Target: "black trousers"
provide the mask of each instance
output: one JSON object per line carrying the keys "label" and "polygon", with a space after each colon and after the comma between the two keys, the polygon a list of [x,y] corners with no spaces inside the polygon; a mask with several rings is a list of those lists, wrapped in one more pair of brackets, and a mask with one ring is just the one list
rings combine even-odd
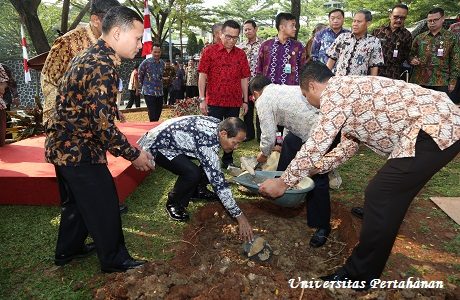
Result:
{"label": "black trousers", "polygon": [[454,158],[460,151],[460,140],[448,148],[442,151],[428,134],[420,130],[416,144],[415,157],[390,159],[386,162],[369,183],[365,191],[364,216],[358,245],[354,249],[343,268],[347,271],[351,278],[358,280],[365,280],[369,281],[380,277],[391,251],[400,226],[412,200],[430,179],[437,172]]}
{"label": "black trousers", "polygon": [[184,99],[184,90],[182,89],[179,90],[171,89],[169,98],[168,103],[168,105],[174,105],[177,99]]}
{"label": "black trousers", "polygon": [[185,93],[186,93],[186,97],[190,98],[197,97],[199,94],[198,86],[186,86]]}
{"label": "black trousers", "polygon": [[147,106],[148,112],[148,114],[150,122],[157,121],[158,121],[161,115],[162,110],[163,106],[163,96],[144,95],[144,98]]}
{"label": "black trousers", "polygon": [[[261,132],[259,119],[256,113],[254,115],[255,105],[254,101],[248,101],[248,110],[247,114],[244,115],[244,122],[246,126],[247,130],[247,134],[246,139],[251,140],[255,138],[257,133],[257,139],[260,140]],[[256,120],[256,124],[254,124],[254,116]],[[254,125],[256,126],[256,130],[254,129]]]}
{"label": "black trousers", "polygon": [[[307,226],[315,228],[330,228],[331,207],[330,203],[329,182],[328,173],[324,174],[317,174],[311,177],[315,184],[315,188],[307,194]],[[284,139],[279,162],[277,169],[279,171],[285,171],[287,167],[300,149],[303,144],[302,140],[291,132],[289,132]]]}
{"label": "black trousers", "polygon": [[116,266],[121,264],[130,257],[125,245],[119,210],[119,200],[114,182],[106,164],[84,164],[77,167],[55,166],[61,201],[61,216],[55,255],[72,255],[78,253],[82,248],[89,233],[95,242],[98,256],[101,266]]}
{"label": "black trousers", "polygon": [[134,90],[129,90],[130,94],[130,98],[126,107],[127,108],[131,108],[134,103],[137,108],[141,107],[140,106],[140,94],[138,95],[136,95],[136,91]]}
{"label": "black trousers", "polygon": [[[240,109],[240,107],[231,107],[213,106],[209,105],[208,108],[208,115],[219,119],[222,120],[229,117],[239,117]],[[233,163],[233,151],[228,153],[224,152],[222,159],[223,164],[228,164],[226,165]]]}
{"label": "black trousers", "polygon": [[191,158],[183,154],[176,157],[172,160],[167,159],[164,155],[159,152],[158,151],[155,157],[155,161],[158,165],[171,172],[179,176],[178,177],[172,190],[168,195],[168,204],[185,207],[187,207],[190,201],[190,199],[196,190],[198,186],[206,186],[209,182],[202,168],[194,163]]}

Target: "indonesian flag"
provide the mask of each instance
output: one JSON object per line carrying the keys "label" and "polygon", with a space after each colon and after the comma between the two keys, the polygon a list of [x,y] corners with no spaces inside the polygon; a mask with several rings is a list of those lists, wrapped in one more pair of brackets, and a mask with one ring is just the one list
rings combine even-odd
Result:
{"label": "indonesian flag", "polygon": [[147,58],[152,57],[151,50],[152,52],[152,44],[153,46],[151,35],[151,31],[150,14],[148,6],[148,0],[144,0],[144,29],[142,42],[143,44],[142,52],[142,56],[146,56]]}
{"label": "indonesian flag", "polygon": [[22,23],[20,28],[21,30],[21,41],[23,56],[24,76],[25,82],[27,83],[31,81],[31,78],[28,66],[28,61],[27,44],[24,32],[24,30]]}

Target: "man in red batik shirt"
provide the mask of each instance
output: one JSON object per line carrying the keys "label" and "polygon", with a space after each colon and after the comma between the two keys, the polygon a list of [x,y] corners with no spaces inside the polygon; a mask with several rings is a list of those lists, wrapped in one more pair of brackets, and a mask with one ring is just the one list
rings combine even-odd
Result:
{"label": "man in red batik shirt", "polygon": [[[215,117],[222,120],[229,117],[239,117],[240,108],[244,109],[242,114],[246,114],[248,107],[248,79],[251,75],[249,66],[245,52],[235,46],[239,38],[240,30],[240,26],[235,20],[228,20],[222,25],[221,42],[207,47],[203,52],[198,68],[199,76],[198,84],[199,90],[200,109],[203,114]],[[233,164],[233,159],[232,152],[223,154],[222,161],[222,167],[226,169],[229,165]]]}

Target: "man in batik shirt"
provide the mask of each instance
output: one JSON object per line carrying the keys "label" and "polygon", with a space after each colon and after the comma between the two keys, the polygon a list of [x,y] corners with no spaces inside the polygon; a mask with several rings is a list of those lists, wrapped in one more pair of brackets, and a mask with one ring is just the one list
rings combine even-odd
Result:
{"label": "man in batik shirt", "polygon": [[43,114],[44,125],[50,116],[55,105],[56,97],[58,94],[57,90],[59,82],[63,76],[69,65],[72,58],[84,50],[95,44],[97,40],[101,35],[102,31],[102,20],[105,14],[111,7],[121,5],[117,0],[91,0],[90,19],[88,26],[78,27],[68,32],[62,36],[56,39],[47,57],[41,73],[41,85],[44,97]]}
{"label": "man in batik shirt", "polygon": [[161,45],[155,42],[152,47],[152,57],[146,59],[140,64],[138,74],[139,82],[142,87],[141,90],[146,103],[150,122],[158,121],[161,115],[163,104],[164,89],[163,88],[163,74],[165,69],[165,65],[164,61],[160,59],[161,55]]}
{"label": "man in batik shirt", "polygon": [[404,4],[398,4],[393,7],[389,17],[390,21],[389,25],[383,26],[378,28],[373,31],[373,35],[379,39],[382,46],[384,58],[384,65],[379,67],[378,75],[394,79],[401,79],[400,77],[403,71],[403,63],[408,59],[412,41],[412,34],[403,26],[408,13],[408,7]]}
{"label": "man in batik shirt", "polygon": [[414,70],[411,77],[411,81],[427,88],[448,93],[454,90],[460,70],[460,49],[459,42],[456,36],[442,27],[445,19],[443,8],[438,7],[433,9],[428,14],[427,23],[429,31],[419,34],[414,40],[410,54],[410,64],[414,66]]}
{"label": "man in batik shirt", "polygon": [[[248,40],[239,44],[238,47],[245,51],[251,71],[251,75],[250,79],[256,75],[256,70],[258,58],[259,50],[262,43],[262,40],[258,38],[257,33],[258,28],[254,20],[246,20],[243,25],[243,31],[247,39]],[[243,118],[247,128],[247,141],[251,140],[255,138],[256,133],[254,129],[254,98],[251,96],[249,96],[248,103],[248,111]],[[258,117],[256,116],[257,137],[260,138],[260,127]]]}
{"label": "man in batik shirt", "polygon": [[339,35],[343,33],[349,32],[349,30],[343,28],[344,18],[344,11],[340,9],[335,9],[330,11],[328,15],[329,23],[329,27],[316,33],[314,37],[313,43],[311,49],[311,56],[313,61],[320,61],[325,64],[326,64],[328,60],[328,56],[326,54],[327,49],[328,49]]}
{"label": "man in batik shirt", "polygon": [[[456,85],[453,91],[451,92],[450,97],[454,103],[459,104],[460,102],[460,81],[458,76]],[[458,41],[460,44],[460,22],[457,22],[456,22],[449,27],[449,31],[453,33],[457,36]],[[460,19],[460,15],[457,16],[457,21]]]}
{"label": "man in batik shirt", "polygon": [[[199,186],[204,187],[210,183],[226,210],[238,221],[240,237],[249,240],[253,239],[252,227],[234,199],[229,185],[220,167],[219,158],[219,152],[221,148],[227,153],[237,149],[239,144],[245,139],[246,132],[244,123],[241,119],[234,117],[223,120],[207,116],[186,116],[167,120],[145,134],[138,142],[141,147],[153,155],[157,164],[179,176],[171,192],[169,192],[166,207],[167,212],[172,219],[178,221],[189,221],[189,215],[186,209],[191,198],[199,194]],[[196,165],[192,160],[198,160],[200,166]]]}
{"label": "man in batik shirt", "polygon": [[[390,253],[399,228],[411,202],[428,180],[460,152],[460,110],[445,94],[402,81],[375,76],[333,76],[332,72],[319,62],[311,62],[303,71],[301,81],[302,93],[312,105],[320,109],[320,115],[318,123],[308,139],[289,166],[279,179],[268,180],[261,184],[259,192],[270,197],[279,197],[290,187],[295,186],[303,177],[326,172],[338,166],[356,154],[361,143],[379,154],[388,156],[388,160],[369,183],[365,191],[364,208],[364,215],[359,242],[343,267],[333,274],[321,278],[327,281],[344,281],[351,280],[355,289],[367,289],[370,281],[380,277]],[[332,151],[326,153],[340,131],[342,140]]]}
{"label": "man in batik shirt", "polygon": [[280,84],[293,85],[299,84],[299,73],[302,67],[305,63],[304,47],[300,42],[295,40],[296,28],[296,19],[291,13],[280,13],[276,16],[275,23],[278,34],[275,38],[264,41],[260,47],[258,61],[256,70],[256,74],[261,74],[270,79],[272,83]]}
{"label": "man in batik shirt", "polygon": [[[75,58],[59,83],[55,106],[46,125],[45,155],[46,161],[54,165],[59,188],[62,209],[55,255],[55,265],[64,266],[74,259],[87,256],[96,249],[102,272],[120,272],[138,267],[145,262],[131,258],[125,245],[118,208],[118,197],[115,185],[107,164],[106,151],[129,160],[136,169],[146,171],[154,168],[150,161],[153,157],[145,151],[141,151],[129,144],[125,135],[119,131],[114,121],[118,111],[116,98],[119,76],[117,69],[121,63],[121,58],[133,59],[142,47],[141,40],[143,32],[143,20],[136,12],[123,6],[117,6],[108,11],[103,21],[102,37],[92,46]],[[88,234],[93,238],[94,243],[84,244]]]}
{"label": "man in batik shirt", "polygon": [[335,75],[378,75],[378,66],[383,65],[384,61],[380,41],[372,35],[368,34],[367,30],[372,20],[372,16],[370,12],[366,10],[361,10],[356,13],[353,20],[351,33],[345,33],[340,35],[326,52],[329,58],[327,64],[328,68],[333,70],[335,66]]}
{"label": "man in batik shirt", "polygon": [[176,75],[176,70],[169,59],[165,60],[165,65],[163,75],[163,103],[166,104],[168,103],[168,98],[170,94],[172,81],[173,81]]}
{"label": "man in batik shirt", "polygon": [[198,71],[195,60],[194,59],[190,59],[186,68],[185,75],[186,81],[185,79],[186,89],[186,97],[191,98],[198,96]]}

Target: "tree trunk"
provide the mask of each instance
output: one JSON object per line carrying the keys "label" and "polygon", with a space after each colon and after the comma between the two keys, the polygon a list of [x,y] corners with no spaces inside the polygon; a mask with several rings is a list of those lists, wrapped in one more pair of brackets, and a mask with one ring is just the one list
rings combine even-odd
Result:
{"label": "tree trunk", "polygon": [[295,37],[297,40],[298,33],[300,29],[300,21],[301,5],[300,0],[291,0],[291,13],[295,16],[296,20],[296,33]]}
{"label": "tree trunk", "polygon": [[14,7],[18,13],[22,21],[25,25],[29,34],[33,46],[38,55],[39,54],[49,51],[50,47],[40,21],[38,17],[37,10],[41,0],[10,0],[10,2]]}
{"label": "tree trunk", "polygon": [[69,12],[70,0],[64,0],[63,3],[62,11],[61,16],[61,31],[63,34],[67,32],[68,30],[68,22]]}
{"label": "tree trunk", "polygon": [[69,31],[72,30],[78,26],[78,25],[81,21],[85,14],[89,11],[90,6],[90,2],[89,0],[83,9],[82,9],[71,25],[70,24]]}

